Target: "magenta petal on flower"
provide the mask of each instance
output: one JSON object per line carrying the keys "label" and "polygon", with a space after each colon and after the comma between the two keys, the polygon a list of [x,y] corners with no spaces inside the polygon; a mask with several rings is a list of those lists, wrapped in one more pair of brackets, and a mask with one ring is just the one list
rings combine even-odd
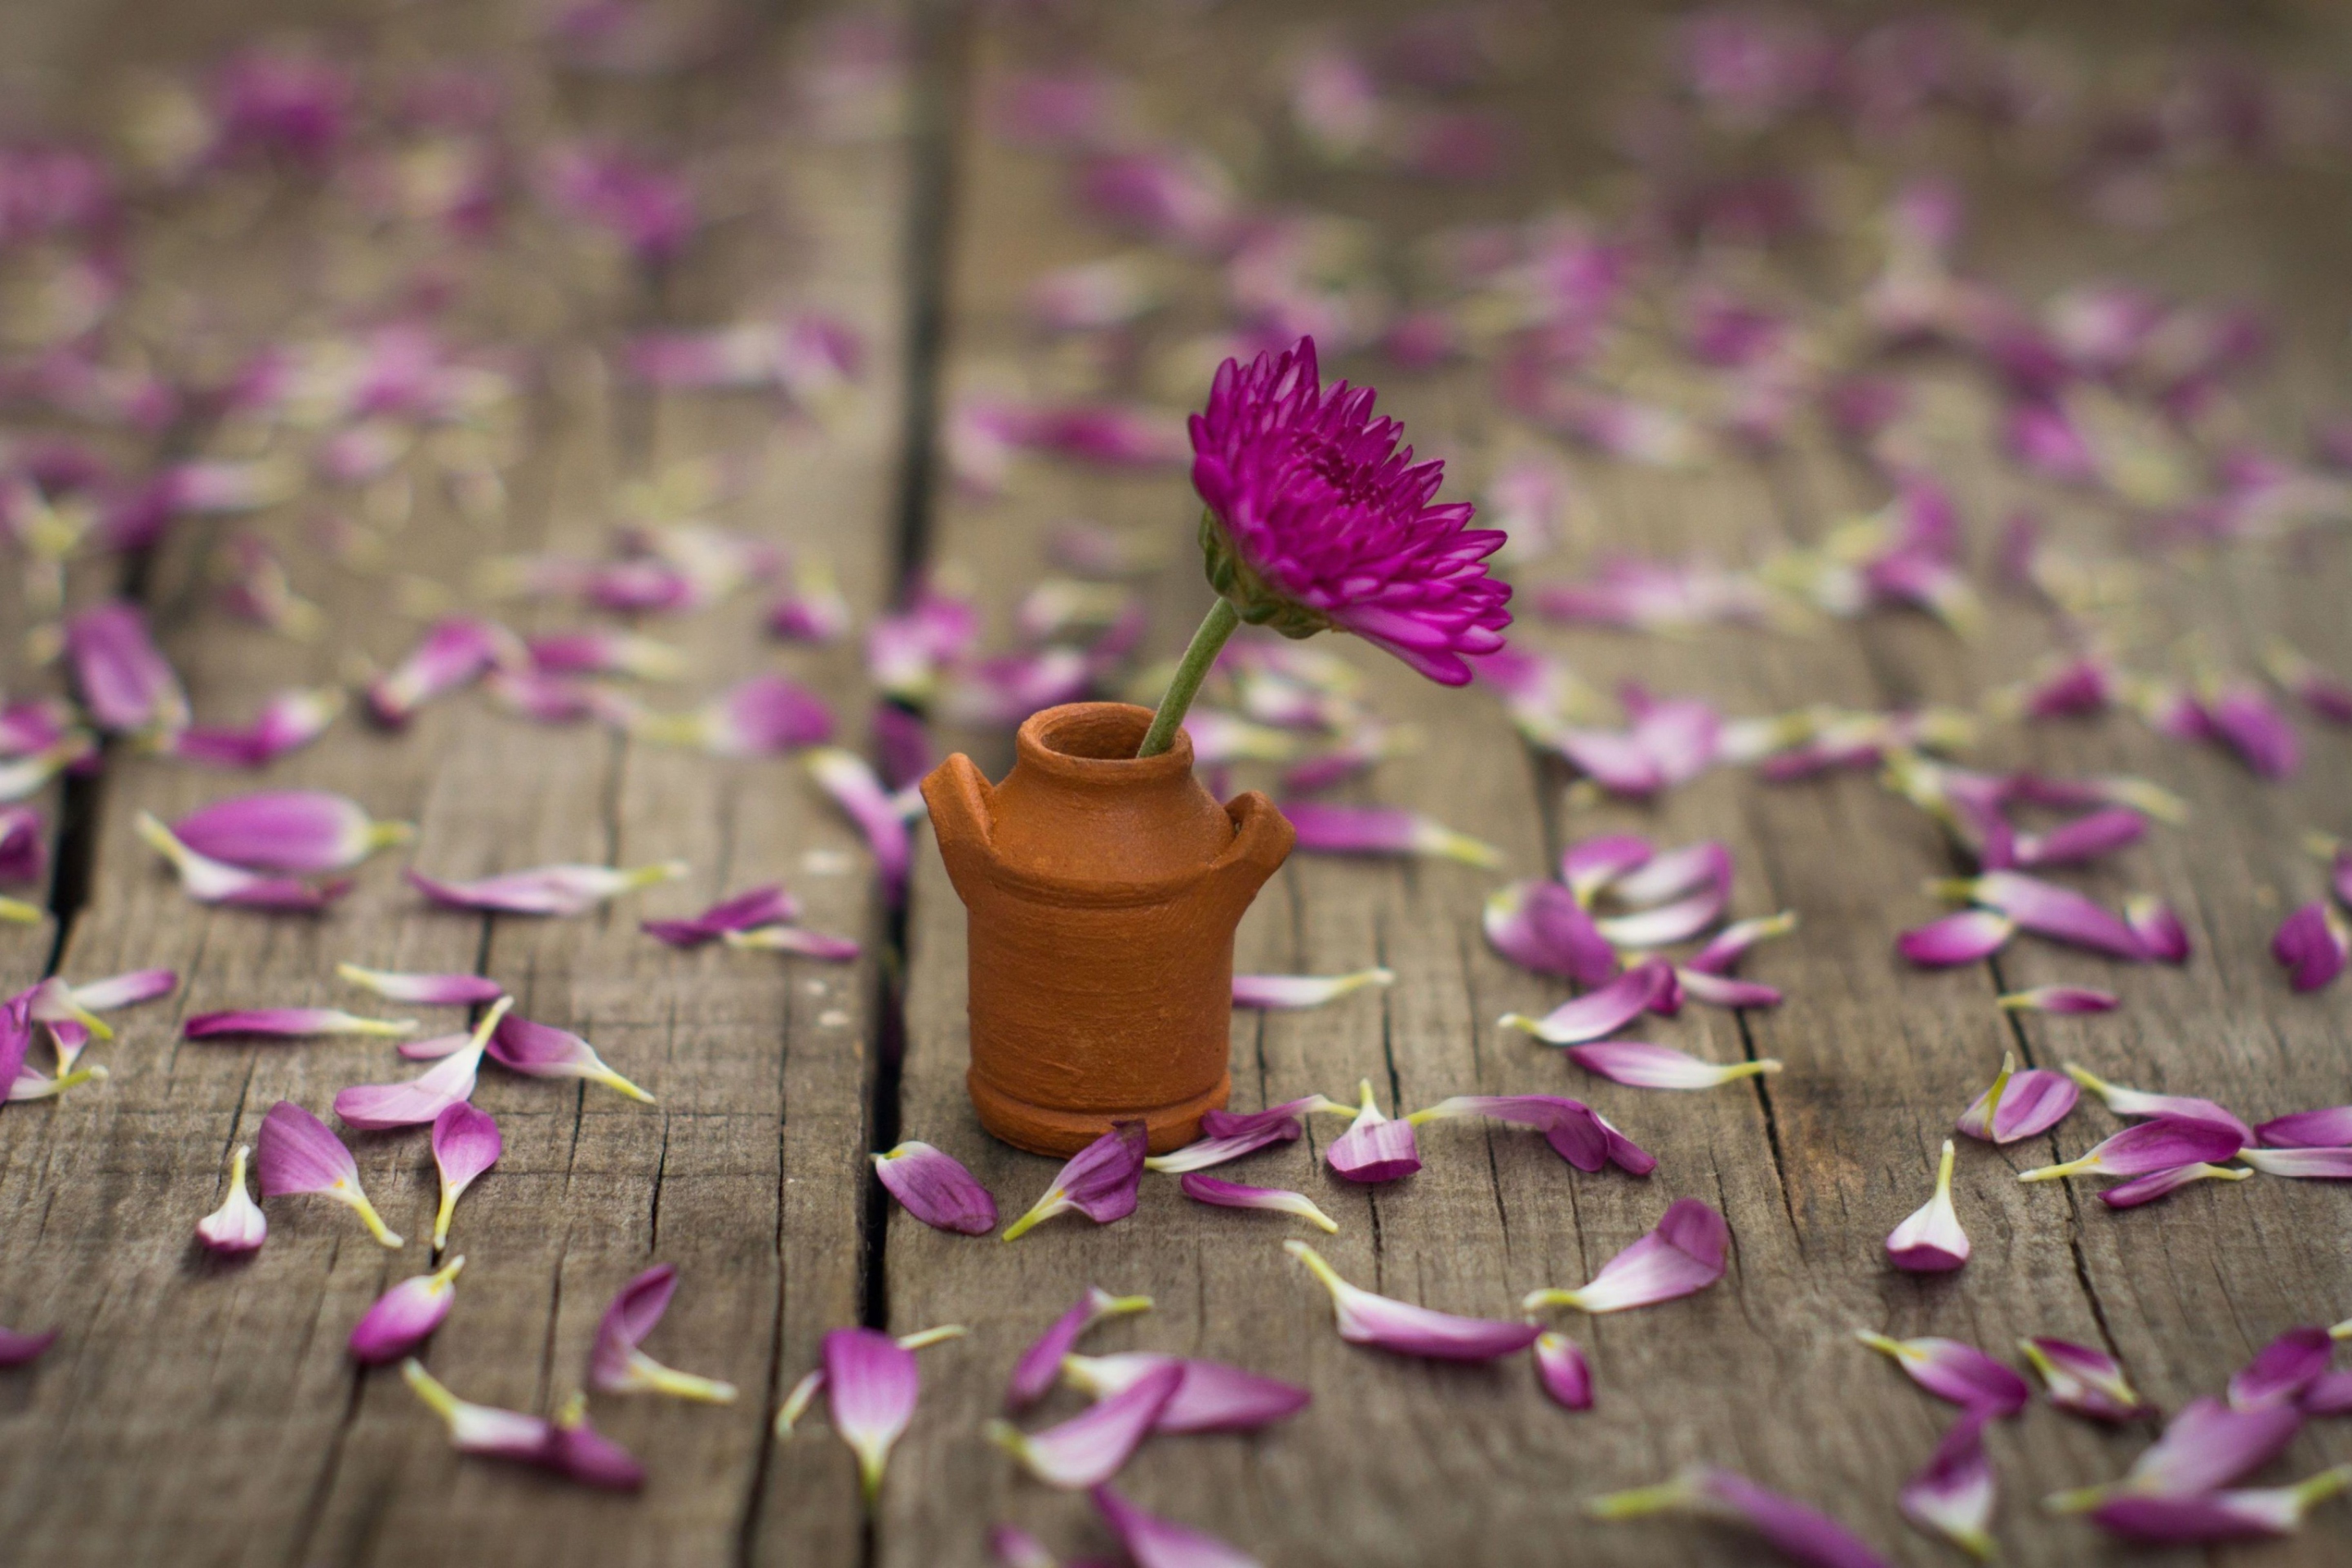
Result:
{"label": "magenta petal on flower", "polygon": [[2262,1145],[2270,1148],[2352,1147],[2352,1106],[2339,1106],[2321,1110],[2292,1113],[2262,1123],[2254,1130]]}
{"label": "magenta petal on flower", "polygon": [[1349,1342],[1370,1344],[1399,1353],[1442,1360],[1488,1361],[1528,1348],[1540,1331],[1538,1324],[1470,1319],[1437,1311],[1367,1291],[1345,1281],[1313,1247],[1295,1239],[1284,1242],[1285,1250],[1304,1263],[1331,1294],[1339,1334]]}
{"label": "magenta petal on flower", "polygon": [[2263,1149],[2242,1149],[2237,1156],[2255,1170],[2269,1175],[2300,1179],[2352,1180],[2352,1148],[2314,1148]]}
{"label": "magenta petal on flower", "polygon": [[444,1109],[433,1122],[430,1143],[439,1179],[440,1194],[433,1235],[433,1246],[436,1253],[446,1247],[456,1204],[474,1180],[493,1166],[502,1152],[502,1139],[493,1117],[461,1100]]}
{"label": "magenta petal on flower", "polygon": [[1989,910],[1969,910],[1950,914],[1900,934],[1896,946],[1903,957],[1924,967],[1951,967],[1978,962],[1999,951],[2017,930],[2016,922],[2004,915]]}
{"label": "magenta petal on flower", "polygon": [[2231,1378],[2226,1393],[2231,1406],[2241,1411],[2297,1403],[2309,1385],[2328,1369],[2334,1343],[2325,1328],[2300,1326],[2286,1330],[2263,1348],[2250,1363]]}
{"label": "magenta petal on flower", "polygon": [[278,1100],[264,1117],[257,1139],[255,1163],[262,1197],[320,1193],[352,1208],[375,1238],[386,1247],[399,1248],[403,1239],[388,1230],[364,1194],[351,1152],[324,1123],[291,1101]]}
{"label": "magenta petal on flower", "polygon": [[197,1222],[195,1229],[199,1241],[208,1249],[220,1254],[241,1254],[257,1250],[263,1245],[267,1235],[266,1216],[250,1196],[245,1184],[248,1150],[242,1144],[234,1152],[229,1169],[227,1192],[219,1208]]}
{"label": "magenta petal on flower", "polygon": [[499,913],[541,916],[577,916],[625,891],[687,875],[688,866],[675,861],[630,869],[576,864],[552,865],[464,882],[449,882],[429,878],[411,868],[406,873],[408,881],[431,900],[445,907]]}
{"label": "magenta petal on flower", "polygon": [[1532,1343],[1539,1381],[1548,1395],[1566,1409],[1581,1410],[1591,1408],[1593,1397],[1590,1368],[1583,1352],[1574,1341],[1556,1331],[1545,1331]]}
{"label": "magenta petal on flower", "polygon": [[1076,1490],[1095,1486],[1114,1477],[1153,1426],[1186,1379],[1185,1368],[1171,1361],[1150,1369],[1118,1392],[1102,1399],[1083,1414],[1038,1433],[1024,1433],[1000,1419],[989,1422],[983,1435],[1013,1455],[1032,1476],[1049,1486]]}
{"label": "magenta petal on flower", "polygon": [[1610,1080],[1633,1087],[1682,1090],[1708,1089],[1745,1078],[1781,1071],[1781,1063],[1769,1058],[1723,1065],[1708,1063],[1674,1047],[1627,1041],[1609,1041],[1571,1047],[1565,1054],[1579,1066]]}
{"label": "magenta petal on flower", "polygon": [[889,1450],[910,1423],[919,1392],[919,1374],[914,1355],[887,1335],[869,1329],[853,1328],[828,1331],[822,1344],[831,1423],[835,1433],[857,1458],[862,1489],[869,1510],[877,1504]]}
{"label": "magenta petal on flower", "polygon": [[411,973],[372,970],[344,962],[336,965],[339,976],[387,1000],[413,1005],[469,1005],[497,1002],[506,995],[503,986],[494,980],[472,973]]}
{"label": "magenta petal on flower", "polygon": [[1068,1161],[1035,1205],[1003,1233],[1002,1240],[1011,1242],[1039,1223],[1063,1213],[1076,1211],[1098,1224],[1114,1223],[1132,1213],[1137,1204],[1148,1139],[1144,1122],[1123,1121]]}
{"label": "magenta petal on flower", "polygon": [[2198,1163],[2148,1173],[2102,1190],[2098,1195],[2102,1203],[2113,1209],[2134,1207],[2157,1200],[2194,1183],[2212,1179],[2237,1181],[2248,1180],[2254,1173],[2248,1168]]}
{"label": "magenta petal on flower", "polygon": [[2128,1423],[2151,1410],[2130,1386],[2120,1365],[2105,1352],[2054,1338],[2036,1337],[2019,1341],[2019,1347],[2043,1381],[2053,1405],[2095,1420],[2114,1424]]}
{"label": "magenta petal on flower", "polygon": [[2062,985],[2045,985],[2003,994],[1997,998],[1998,1005],[2009,1011],[2043,1012],[2060,1015],[2096,1014],[2113,1011],[2120,1005],[2120,999],[2112,993],[2086,987]]}
{"label": "magenta petal on flower", "polygon": [[1944,1538],[1980,1561],[1991,1558],[1998,1551],[1988,1531],[1995,1500],[1996,1475],[1983,1447],[1982,1430],[1992,1413],[1981,1409],[1963,1412],[1926,1464],[1898,1492],[1897,1504],[1905,1517],[1922,1531]]}
{"label": "magenta petal on flower", "polygon": [[1959,1223],[1950,1194],[1955,1156],[1955,1146],[1948,1138],[1943,1143],[1935,1189],[1930,1201],[1902,1222],[1889,1236],[1885,1246],[1890,1260],[1897,1269],[1914,1273],[1950,1272],[1965,1265],[1970,1254],[1970,1243]]}
{"label": "magenta petal on flower", "polygon": [[534,1078],[576,1078],[611,1089],[642,1103],[656,1104],[655,1098],[609,1068],[584,1038],[509,1013],[498,1020],[487,1044],[489,1057],[509,1069]]}
{"label": "magenta petal on flower", "polygon": [[1553,1045],[1575,1045],[1598,1040],[1628,1024],[1661,1002],[1676,984],[1671,968],[1661,962],[1650,961],[1637,965],[1607,984],[1562,1005],[1539,1020],[1515,1014],[1503,1016],[1501,1025],[1520,1029]]}
{"label": "magenta petal on flower", "polygon": [[2137,1176],[2202,1163],[2218,1163],[2236,1157],[2246,1141],[2242,1129],[2210,1121],[2172,1116],[2160,1116],[2116,1133],[2073,1161],[2021,1173],[2021,1181],[2038,1182],[2083,1173]]}
{"label": "magenta petal on flower", "polygon": [[765,885],[718,903],[691,919],[641,921],[640,930],[674,947],[691,948],[719,939],[724,933],[797,921],[802,912],[800,901],[780,885]]}
{"label": "magenta petal on flower", "polygon": [[2186,927],[2170,907],[2151,895],[2139,894],[2126,898],[2124,906],[2124,920],[2154,961],[2172,964],[2184,963],[2190,955],[2191,944]]}
{"label": "magenta petal on flower", "polygon": [[1173,1396],[1160,1411],[1151,1430],[1162,1434],[1255,1431],[1295,1414],[1311,1401],[1307,1389],[1220,1363],[1140,1352],[1098,1357],[1066,1355],[1061,1365],[1062,1379],[1098,1400],[1120,1395],[1164,1367],[1177,1367],[1184,1375]]}
{"label": "magenta petal on flower", "polygon": [[919,1141],[906,1141],[886,1152],[873,1155],[878,1181],[916,1218],[934,1228],[973,1236],[985,1235],[994,1227],[998,1215],[992,1196],[960,1162],[931,1145]]}
{"label": "magenta petal on flower", "polygon": [[1653,1229],[1604,1264],[1589,1284],[1577,1289],[1544,1289],[1530,1293],[1521,1303],[1526,1310],[1562,1304],[1592,1314],[1626,1310],[1675,1300],[1710,1287],[1723,1277],[1730,1232],[1721,1215],[1702,1201],[1685,1198],[1674,1202]]}
{"label": "magenta petal on flower", "polygon": [[2293,910],[2278,927],[2271,944],[2272,955],[2288,972],[2291,988],[2300,994],[2326,987],[2342,972],[2352,954],[2352,932],[2323,900],[2315,900]]}
{"label": "magenta petal on flower", "polygon": [[2299,1530],[2308,1508],[2352,1485],[2352,1464],[2323,1471],[2293,1487],[2220,1491],[2194,1496],[2121,1496],[2100,1505],[2090,1516],[2101,1528],[2126,1540],[2150,1544],[2190,1544],[2280,1537]]}
{"label": "magenta petal on flower", "polygon": [[855,753],[836,747],[817,747],[809,752],[804,760],[811,775],[861,830],[866,839],[889,902],[895,907],[903,900],[906,880],[911,862],[911,845],[907,824],[870,766]]}
{"label": "magenta petal on flower", "polygon": [[1454,859],[1468,865],[1490,868],[1502,865],[1502,852],[1491,846],[1455,832],[1427,817],[1401,808],[1340,805],[1312,802],[1285,801],[1281,810],[1297,830],[1297,847],[1310,852],[1360,855],[1434,857]]}
{"label": "magenta petal on flower", "polygon": [[1339,975],[1234,975],[1233,982],[1234,1006],[1275,1010],[1302,1009],[1318,1006],[1360,989],[1389,985],[1395,978],[1393,972],[1385,968],[1373,968]]}
{"label": "magenta petal on flower", "polygon": [[280,1008],[224,1011],[192,1015],[184,1019],[183,1033],[186,1038],[246,1037],[304,1038],[337,1036],[399,1037],[414,1033],[418,1026],[415,1020],[387,1020],[361,1017],[338,1009],[318,1008]]}
{"label": "magenta petal on flower", "polygon": [[2153,1093],[2127,1089],[2106,1081],[2074,1064],[2065,1064],[2063,1071],[2083,1089],[2099,1097],[2111,1111],[2124,1117],[2169,1117],[2218,1123],[2234,1130],[2243,1145],[2256,1142],[2253,1131],[2232,1112],[2215,1102],[2201,1098]]}
{"label": "magenta petal on flower", "polygon": [[1286,1118],[1259,1119],[1244,1131],[1199,1140],[1164,1155],[1147,1157],[1144,1167],[1166,1174],[1185,1174],[1225,1163],[1276,1143],[1295,1141],[1303,1130],[1297,1120]]}
{"label": "magenta petal on flower", "polygon": [[1192,1172],[1181,1174],[1179,1184],[1181,1191],[1194,1201],[1217,1206],[1285,1213],[1302,1218],[1328,1233],[1336,1233],[1339,1226],[1304,1194],[1291,1190],[1245,1185]]}
{"label": "magenta petal on flower", "polygon": [[1412,1174],[1421,1168],[1412,1121],[1390,1119],[1378,1109],[1369,1079],[1360,1084],[1360,1105],[1351,1126],[1326,1149],[1326,1159],[1334,1173],[1348,1181],[1366,1184],[1384,1184]]}
{"label": "magenta petal on flower", "polygon": [[153,642],[142,610],[124,600],[112,600],[82,612],[67,622],[64,633],[65,650],[83,704],[97,727],[109,732],[170,731],[184,728],[191,719],[188,700],[177,676]]}
{"label": "magenta petal on flower", "polygon": [[1976,1347],[1954,1340],[1933,1337],[1899,1341],[1868,1331],[1855,1331],[1856,1341],[1886,1354],[1924,1390],[1967,1409],[1980,1409],[2004,1418],[2022,1409],[2032,1396],[2030,1387],[2019,1373]]}
{"label": "magenta petal on flower", "polygon": [[1259,1560],[1207,1533],[1154,1516],[1129,1502],[1107,1485],[1094,1488],[1089,1494],[1094,1505],[1137,1568],[1262,1568]]}
{"label": "magenta petal on flower", "polygon": [[333,880],[315,887],[295,879],[260,875],[199,854],[181,843],[160,820],[142,811],[134,817],[134,827],[143,841],[171,861],[188,897],[199,902],[280,911],[316,912],[350,889],[348,880]]}
{"label": "magenta petal on flower", "polygon": [[1514,963],[1537,973],[1559,975],[1590,986],[1604,984],[1617,972],[1617,952],[1595,927],[1591,916],[1569,889],[1557,882],[1518,882],[1497,891],[1486,900],[1483,920],[1485,932],[1495,950]]}
{"label": "magenta petal on flower", "polygon": [[407,1279],[391,1288],[371,1306],[352,1330],[349,1339],[350,1354],[363,1363],[378,1364],[404,1356],[424,1342],[446,1317],[454,1303],[453,1282],[466,1260],[457,1256],[434,1273]]}
{"label": "magenta petal on flower", "polygon": [[677,1372],[647,1356],[638,1346],[660,1321],[676,1289],[676,1268],[662,1263],[639,1273],[617,1292],[601,1319],[590,1353],[588,1379],[591,1388],[603,1393],[652,1392],[704,1403],[728,1405],[737,1397],[732,1384]]}
{"label": "magenta petal on flower", "polygon": [[1667,1511],[1688,1512],[1741,1526],[1754,1532],[1788,1561],[1806,1568],[1887,1568],[1887,1562],[1836,1521],[1810,1508],[1755,1484],[1729,1470],[1697,1467],[1665,1483],[1592,1499],[1584,1510],[1591,1518],[1618,1521]]}
{"label": "magenta petal on flower", "polygon": [[407,841],[415,833],[411,824],[374,821],[355,801],[324,791],[289,790],[254,794],[215,802],[172,825],[173,835],[195,853],[251,870],[308,874],[343,869],[361,863],[377,849]]}
{"label": "magenta petal on flower", "polygon": [[1063,1363],[1077,1339],[1091,1326],[1108,1318],[1149,1310],[1153,1303],[1149,1296],[1116,1297],[1097,1287],[1089,1287],[1086,1295],[1061,1316],[1036,1342],[1026,1351],[1016,1364],[1007,1389],[1007,1408],[1019,1410],[1035,1403],[1051,1389]]}

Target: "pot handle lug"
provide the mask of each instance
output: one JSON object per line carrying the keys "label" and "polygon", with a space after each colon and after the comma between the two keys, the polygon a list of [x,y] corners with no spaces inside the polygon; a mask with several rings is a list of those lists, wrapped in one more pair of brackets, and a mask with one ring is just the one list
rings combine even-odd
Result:
{"label": "pot handle lug", "polygon": [[1237,829],[1232,844],[1210,865],[1211,880],[1232,896],[1236,908],[1245,908],[1262,886],[1285,861],[1295,843],[1296,829],[1263,792],[1248,791],[1234,798],[1223,807]]}
{"label": "pot handle lug", "polygon": [[971,855],[990,856],[993,849],[992,787],[979,768],[967,755],[960,752],[950,755],[924,778],[920,787],[941,852],[951,869],[961,858]]}

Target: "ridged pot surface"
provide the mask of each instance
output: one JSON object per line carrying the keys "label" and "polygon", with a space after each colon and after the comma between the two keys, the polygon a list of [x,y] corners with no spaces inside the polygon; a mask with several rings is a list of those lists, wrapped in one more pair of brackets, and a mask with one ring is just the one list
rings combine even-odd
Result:
{"label": "ridged pot surface", "polygon": [[1015,767],[994,787],[963,754],[944,761],[922,784],[946,866],[969,914],[970,1092],[983,1125],[998,1138],[1037,1153],[1072,1154],[1121,1119],[1145,1121],[1154,1153],[1196,1138],[1202,1113],[1225,1104],[1234,931],[1256,891],[1286,858],[1295,834],[1265,795],[1249,791],[1222,807],[1193,778],[1189,738],[1156,758],[1133,757],[1152,713],[1133,704],[1068,703],[1034,715],[1017,732]]}

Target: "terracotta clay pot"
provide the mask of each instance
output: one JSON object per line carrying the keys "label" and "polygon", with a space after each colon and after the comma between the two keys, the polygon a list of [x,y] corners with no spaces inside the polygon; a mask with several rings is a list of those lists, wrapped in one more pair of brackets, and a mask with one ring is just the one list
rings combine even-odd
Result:
{"label": "terracotta clay pot", "polygon": [[1033,715],[1017,731],[1015,767],[994,787],[966,755],[950,756],[921,784],[947,868],[969,914],[970,1093],[984,1127],[1004,1142],[1038,1153],[1072,1154],[1102,1134],[1115,1120],[1144,1120],[1154,1153],[1194,1140],[1202,1112],[1225,1105],[1234,934],[1242,913],[1291,849],[1295,830],[1263,795],[1249,791],[1223,807],[1193,779],[1189,738],[1156,758],[1133,757],[1152,712],[1130,704],[1092,702],[1059,706]]}

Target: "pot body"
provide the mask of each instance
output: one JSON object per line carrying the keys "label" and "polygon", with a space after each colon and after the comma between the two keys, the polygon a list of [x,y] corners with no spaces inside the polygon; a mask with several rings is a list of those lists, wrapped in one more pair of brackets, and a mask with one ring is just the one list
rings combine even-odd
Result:
{"label": "pot body", "polygon": [[1034,715],[1018,731],[1014,769],[993,787],[965,755],[949,757],[922,784],[944,861],[969,916],[970,1092],[983,1125],[1003,1141],[1038,1153],[1073,1154],[1122,1120],[1145,1121],[1154,1153],[1195,1139],[1202,1112],[1226,1103],[1234,935],[1242,912],[1291,849],[1293,829],[1264,795],[1251,791],[1222,807],[1193,780],[1188,738],[1158,758],[1133,757],[1152,713],[1133,704],[1068,703]]}

